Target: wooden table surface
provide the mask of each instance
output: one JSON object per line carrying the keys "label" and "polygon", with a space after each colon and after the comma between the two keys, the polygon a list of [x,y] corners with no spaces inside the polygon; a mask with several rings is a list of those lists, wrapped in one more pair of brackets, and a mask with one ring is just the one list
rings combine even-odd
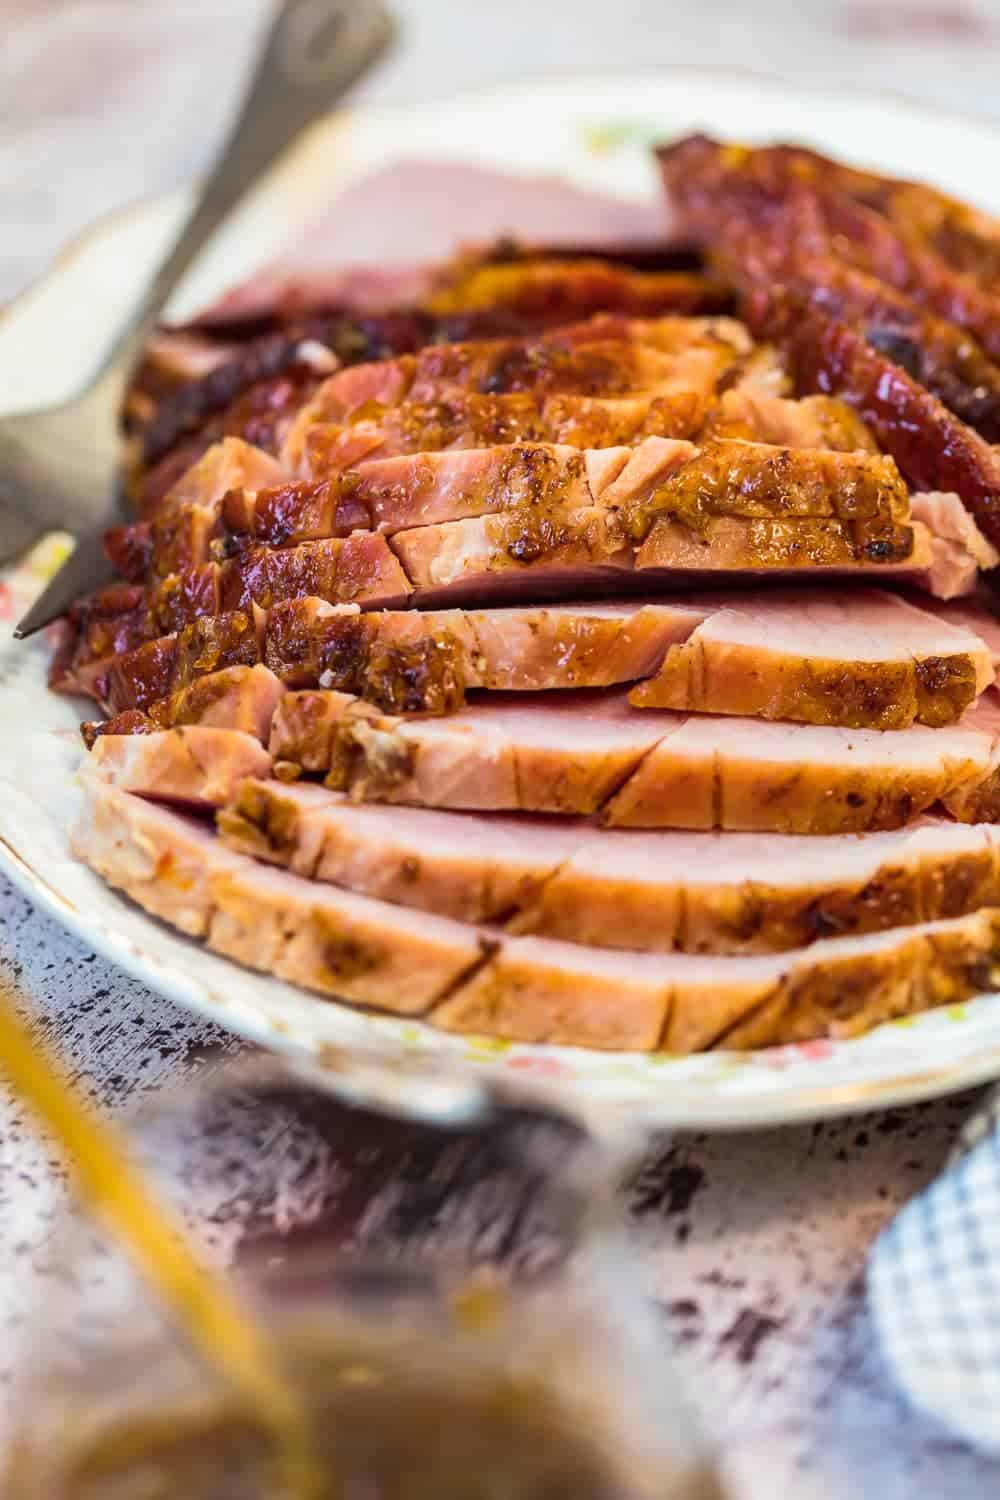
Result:
{"label": "wooden table surface", "polygon": [[[917,1495],[972,1500],[1000,1492],[1000,1465],[977,1456],[907,1408],[894,1391],[874,1345],[864,1302],[864,1258],[882,1223],[940,1168],[972,1099],[957,1100],[832,1124],[738,1136],[682,1136],[652,1155],[629,1201],[637,1241],[739,1500],[911,1499]],[[259,0],[3,0],[0,57],[0,300],[17,292],[88,221],[128,200],[182,181],[204,165],[227,117],[264,10]],[[511,0],[465,5],[437,0],[394,0],[405,29],[400,51],[361,92],[372,99],[399,101],[557,63],[733,62],[807,81],[864,83],[972,109],[1000,111],[1000,8],[969,3],[722,3],[550,0],[544,8]],[[153,995],[80,947],[0,880],[0,975],[13,981],[92,1094],[112,1110],[184,1073],[208,1047],[237,1045]],[[14,1331],[24,1331],[27,1281],[45,1286],[45,1256],[62,1189],[55,1163],[7,1099],[0,1107],[0,1263],[0,1375],[6,1380]]]}

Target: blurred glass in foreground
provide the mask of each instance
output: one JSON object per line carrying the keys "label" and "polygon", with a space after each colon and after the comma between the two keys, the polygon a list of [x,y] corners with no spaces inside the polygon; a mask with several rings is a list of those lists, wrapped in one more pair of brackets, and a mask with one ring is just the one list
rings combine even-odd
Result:
{"label": "blurred glass in foreground", "polygon": [[[614,1163],[574,1125],[519,1109],[500,1106],[480,1123],[449,1131],[347,1107],[272,1062],[220,1069],[197,1086],[167,1096],[132,1121],[132,1149],[209,1260],[233,1266],[237,1285],[255,1316],[271,1331],[292,1381],[305,1397],[320,1461],[314,1500],[713,1500],[722,1494],[677,1381],[654,1308],[643,1297],[614,1206]],[[59,1293],[38,1310],[34,1357],[21,1385],[19,1429],[3,1493],[19,1500],[280,1500],[266,1428],[176,1331],[122,1250],[77,1216],[61,1231]]]}

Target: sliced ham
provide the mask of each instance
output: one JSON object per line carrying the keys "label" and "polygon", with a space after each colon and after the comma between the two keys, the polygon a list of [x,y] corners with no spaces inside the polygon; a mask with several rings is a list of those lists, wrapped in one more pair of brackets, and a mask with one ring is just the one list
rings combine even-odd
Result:
{"label": "sliced ham", "polygon": [[286,693],[275,714],[269,748],[276,761],[329,775],[330,783],[355,797],[441,807],[582,814],[600,809],[609,826],[747,830],[827,834],[899,827],[940,800],[989,777],[994,735],[973,723],[933,730],[919,726],[893,733],[632,710],[623,694],[614,692],[492,697],[443,720],[406,720],[385,715],[345,693]]}
{"label": "sliced ham", "polygon": [[75,853],[144,908],[190,934],[205,937],[211,948],[243,963],[322,992],[403,1014],[422,1014],[481,959],[485,944],[480,929],[338,891],[332,900],[330,888],[314,885],[226,850],[206,827],[110,787],[92,796],[72,842]]}
{"label": "sliced ham", "polygon": [[372,403],[390,407],[406,400],[424,403],[447,399],[459,393],[612,396],[643,393],[664,394],[679,390],[713,393],[720,379],[751,354],[754,347],[744,327],[728,319],[671,318],[648,320],[599,319],[532,339],[497,339],[459,344],[431,344],[411,355],[354,366],[335,373],[321,385],[288,434],[283,457],[293,467],[298,463],[303,432],[316,421],[347,422]]}
{"label": "sliced ham", "polygon": [[712,957],[599,949],[533,936],[519,937],[378,901],[260,864],[225,847],[199,824],[110,787],[90,797],[73,841],[76,854],[140,905],[237,961],[331,996],[427,1019],[445,1029],[522,1041],[543,1041],[613,1050],[696,1051],[718,1046],[745,1048],[828,1036],[850,1036],[885,1020],[967,997],[993,984],[1000,930],[993,910],[870,936],[824,940],[803,951],[756,957]]}
{"label": "sliced ham", "polygon": [[726,391],[718,400],[693,390],[656,397],[553,396],[539,402],[532,394],[493,395],[465,391],[429,404],[406,401],[350,424],[302,420],[297,431],[294,458],[304,479],[324,480],[376,458],[527,442],[547,442],[589,448],[638,444],[651,435],[688,440],[725,438],[802,448],[825,448],[837,451],[874,451],[873,439],[849,407],[833,398],[814,396],[795,402],[746,385]]}
{"label": "sliced ham", "polygon": [[590,813],[603,805],[668,729],[665,721],[681,725],[681,716],[633,713],[618,695],[569,693],[527,697],[512,695],[465,709],[446,719],[405,719],[382,715],[351,695],[331,691],[287,693],[275,712],[270,743],[274,760],[312,772],[324,772],[358,798],[472,809]]}
{"label": "sliced ham", "polygon": [[194,621],[175,637],[163,638],[111,659],[91,675],[89,688],[110,714],[145,709],[230,666],[264,664],[290,688],[329,687],[359,695],[387,712],[446,713],[456,710],[471,690],[534,691],[608,686],[648,679],[630,695],[633,706],[755,716],[894,730],[915,723],[950,724],[994,678],[993,653],[971,628],[880,591],[826,590],[681,595],[675,601],[566,605],[483,610],[369,611],[304,596],[252,614],[236,611]]}
{"label": "sliced ham", "polygon": [[267,623],[265,661],[289,685],[333,687],[358,694],[382,707],[405,712],[440,713],[460,707],[468,690],[534,691],[578,687],[601,687],[638,680],[653,671],[674,641],[684,640],[706,612],[682,599],[677,602],[564,606],[458,611],[353,612],[308,599],[275,608]]}
{"label": "sliced ham", "polygon": [[85,764],[85,776],[127,790],[194,807],[221,807],[230,801],[240,783],[248,777],[268,777],[272,759],[254,735],[234,730],[196,725],[141,735],[102,735],[97,739]]}
{"label": "sliced ham", "polygon": [[656,603],[586,604],[469,611],[360,611],[356,605],[333,605],[307,595],[251,614],[238,610],[195,620],[176,636],[162,638],[110,659],[92,673],[88,686],[110,713],[146,708],[206,676],[236,665],[264,664],[290,687],[330,686],[358,693],[385,708],[410,712],[446,712],[462,703],[466,689],[525,690],[605,686],[634,681],[655,671],[672,643],[684,640],[708,612],[694,600]]}
{"label": "sliced ham", "polygon": [[993,680],[992,657],[983,639],[885,592],[869,590],[847,592],[788,590],[764,598],[750,596],[711,613],[682,643],[671,646],[657,675],[631,691],[632,705],[896,730],[917,722],[938,726],[952,722]]}
{"label": "sliced ham", "polygon": [[1000,901],[1000,848],[991,829],[928,819],[901,830],[838,838],[772,835],[601,830],[590,823],[515,816],[447,813],[428,809],[358,803],[316,784],[247,779],[217,818],[226,845],[302,875],[402,905],[470,921],[503,922],[507,929],[596,946],[656,952],[763,953],[804,946],[819,938],[874,931],[962,914]]}
{"label": "sliced ham", "polygon": [[430,1014],[431,1022],[448,1030],[495,1036],[522,1042],[546,1042],[606,1049],[657,1049],[679,1054],[718,1048],[743,1050],[828,1036],[842,1038],[857,1035],[882,1022],[964,998],[995,984],[998,913],[987,910],[953,920],[857,938],[831,940],[778,956],[716,958],[688,955],[646,955],[585,948],[531,936],[505,942]]}
{"label": "sliced ham", "polygon": [[574,510],[595,505],[624,513],[629,534],[642,540],[656,516],[664,513],[693,525],[713,515],[786,518],[831,517],[856,523],[905,521],[908,517],[909,497],[892,461],[875,454],[801,449],[730,440],[712,442],[699,449],[684,440],[648,436],[632,449],[624,446],[580,450],[561,444],[523,443],[365,460],[358,468],[321,484],[316,482],[228,496],[222,512],[229,535],[275,546],[346,533],[363,526],[391,534],[400,530],[500,512]]}
{"label": "sliced ham", "polygon": [[596,834],[589,823],[523,817],[485,816],[352,802],[343,795],[312,783],[247,779],[216,818],[221,835],[228,846],[310,878],[409,907],[472,922],[501,922],[533,905],[557,869]]}
{"label": "sliced ham", "polygon": [[854,523],[810,518],[785,521],[716,516],[692,526],[661,515],[636,551],[624,544],[617,524],[609,526],[608,513],[597,506],[581,510],[538,515],[528,510],[422,527],[397,533],[390,543],[419,599],[435,605],[456,602],[480,603],[526,595],[553,598],[598,591],[647,591],[658,585],[669,588],[688,583],[718,584],[720,575],[737,582],[756,577],[834,576],[900,577],[923,584],[934,560],[930,533],[921,525],[893,527],[873,541],[856,540]]}

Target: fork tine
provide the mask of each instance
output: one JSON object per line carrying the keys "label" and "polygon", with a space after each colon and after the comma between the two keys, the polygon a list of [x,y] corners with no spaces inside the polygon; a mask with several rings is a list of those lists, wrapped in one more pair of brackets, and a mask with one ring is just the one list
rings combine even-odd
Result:
{"label": "fork tine", "polygon": [[112,581],[114,573],[103,547],[104,528],[86,534],[79,539],[74,550],[15,628],[15,638],[24,639],[66,613],[70,606],[83,596],[92,592]]}

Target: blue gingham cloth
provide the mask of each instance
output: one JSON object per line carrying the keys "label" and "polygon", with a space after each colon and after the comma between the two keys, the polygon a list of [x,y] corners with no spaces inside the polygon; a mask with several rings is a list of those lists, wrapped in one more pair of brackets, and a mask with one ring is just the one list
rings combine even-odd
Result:
{"label": "blue gingham cloth", "polygon": [[971,1121],[949,1169],[899,1214],[876,1243],[869,1267],[869,1301],[882,1348],[898,1382],[916,1406],[935,1416],[958,1434],[982,1448],[1000,1454],[1000,1093]]}

